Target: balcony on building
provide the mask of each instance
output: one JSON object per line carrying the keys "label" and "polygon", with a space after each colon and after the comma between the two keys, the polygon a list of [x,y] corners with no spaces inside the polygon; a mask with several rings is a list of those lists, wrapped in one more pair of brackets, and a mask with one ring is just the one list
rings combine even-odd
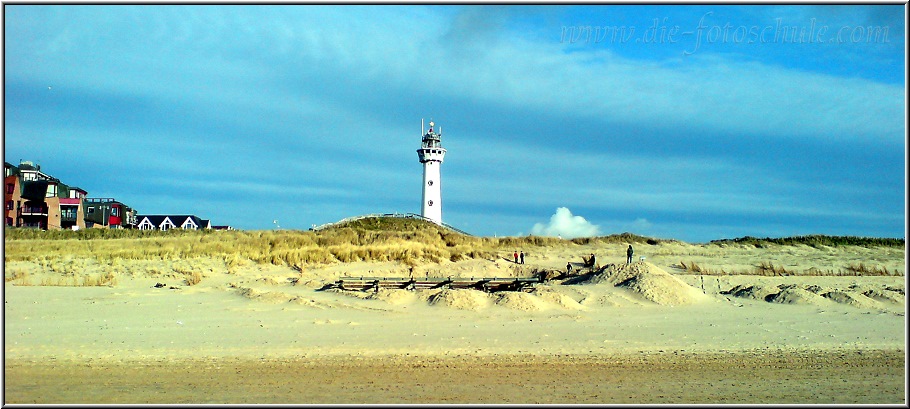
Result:
{"label": "balcony on building", "polygon": [[48,208],[45,206],[22,206],[19,212],[21,216],[44,216],[44,217],[48,216]]}

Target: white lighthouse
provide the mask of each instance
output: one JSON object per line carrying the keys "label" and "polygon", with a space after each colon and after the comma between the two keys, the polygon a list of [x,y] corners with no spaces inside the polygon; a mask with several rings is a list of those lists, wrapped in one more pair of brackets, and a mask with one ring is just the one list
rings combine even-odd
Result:
{"label": "white lighthouse", "polygon": [[423,135],[422,140],[422,147],[417,150],[419,160],[423,165],[422,211],[420,215],[433,221],[438,224],[442,224],[442,211],[440,167],[446,153],[446,149],[442,148],[440,140],[442,132],[440,127],[438,133],[434,130],[434,122],[429,122],[429,128],[427,131],[422,120],[421,126]]}

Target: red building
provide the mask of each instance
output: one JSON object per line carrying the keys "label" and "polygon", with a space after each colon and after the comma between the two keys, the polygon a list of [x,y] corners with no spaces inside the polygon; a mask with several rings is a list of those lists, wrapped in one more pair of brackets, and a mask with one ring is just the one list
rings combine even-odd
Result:
{"label": "red building", "polygon": [[84,190],[63,184],[60,180],[41,172],[40,166],[28,161],[22,161],[18,167],[5,162],[4,217],[6,226],[39,228],[44,229],[76,229],[86,227],[82,213],[82,203],[86,194]]}
{"label": "red building", "polygon": [[85,212],[85,222],[87,227],[116,228],[137,228],[137,211],[134,209],[112,198],[86,198],[84,202]]}

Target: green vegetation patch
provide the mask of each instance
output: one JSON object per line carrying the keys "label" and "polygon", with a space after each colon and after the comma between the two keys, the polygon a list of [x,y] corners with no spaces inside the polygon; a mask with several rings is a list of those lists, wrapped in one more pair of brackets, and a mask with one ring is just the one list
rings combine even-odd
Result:
{"label": "green vegetation patch", "polygon": [[881,238],[850,236],[807,235],[779,238],[758,238],[749,236],[733,239],[712,240],[711,244],[728,244],[732,243],[753,245],[759,249],[768,244],[785,245],[805,245],[817,248],[824,246],[830,247],[847,246],[874,247],[886,247],[903,248],[905,244],[905,240],[901,238]]}

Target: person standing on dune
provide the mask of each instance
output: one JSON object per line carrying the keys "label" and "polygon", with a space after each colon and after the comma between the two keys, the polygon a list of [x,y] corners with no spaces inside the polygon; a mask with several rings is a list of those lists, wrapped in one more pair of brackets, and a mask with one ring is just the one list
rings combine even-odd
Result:
{"label": "person standing on dune", "polygon": [[630,244],[627,250],[627,263],[632,263],[633,249],[633,248]]}
{"label": "person standing on dune", "polygon": [[520,258],[520,264],[524,264],[524,261],[525,255],[522,250],[519,256]]}
{"label": "person standing on dune", "polygon": [[518,263],[518,253],[517,251],[513,253],[513,259],[516,264]]}

